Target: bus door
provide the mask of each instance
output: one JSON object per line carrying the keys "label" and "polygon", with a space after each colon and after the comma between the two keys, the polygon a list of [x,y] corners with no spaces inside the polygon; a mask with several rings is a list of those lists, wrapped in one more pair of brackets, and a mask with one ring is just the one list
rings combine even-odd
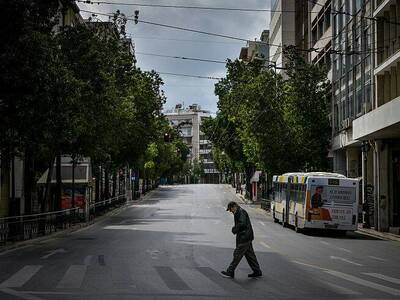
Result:
{"label": "bus door", "polygon": [[289,176],[288,181],[286,187],[286,193],[285,210],[284,221],[285,223],[289,223],[290,207],[290,194],[292,178],[290,177]]}

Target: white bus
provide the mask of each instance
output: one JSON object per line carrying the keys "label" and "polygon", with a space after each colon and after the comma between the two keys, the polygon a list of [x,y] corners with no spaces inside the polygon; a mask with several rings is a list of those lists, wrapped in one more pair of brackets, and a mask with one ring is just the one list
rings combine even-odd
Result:
{"label": "white bus", "polygon": [[343,231],[353,231],[357,229],[358,207],[359,187],[357,179],[348,178],[340,174],[319,172],[314,172],[310,173],[287,173],[280,176],[273,176],[273,198],[271,204],[271,209],[273,216],[274,222],[281,222],[283,226],[290,225],[294,226],[296,231],[307,228],[322,229],[331,229]]}

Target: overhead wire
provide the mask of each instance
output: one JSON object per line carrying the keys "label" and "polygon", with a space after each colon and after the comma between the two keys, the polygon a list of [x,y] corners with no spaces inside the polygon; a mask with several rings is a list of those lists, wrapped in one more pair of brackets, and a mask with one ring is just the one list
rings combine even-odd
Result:
{"label": "overhead wire", "polygon": [[295,13],[295,10],[276,10],[265,8],[244,8],[222,7],[199,6],[177,5],[151,4],[139,3],[118,2],[102,1],[80,0],[75,0],[78,2],[87,4],[108,5],[132,6],[142,7],[163,8],[188,9],[200,10],[215,11],[220,11],[243,12],[288,12]]}
{"label": "overhead wire", "polygon": [[159,57],[168,58],[178,59],[195,61],[202,62],[217,63],[222,64],[226,64],[226,61],[216,60],[208,59],[196,58],[180,56],[173,56],[160,54],[141,52],[135,52],[135,54],[151,56]]}

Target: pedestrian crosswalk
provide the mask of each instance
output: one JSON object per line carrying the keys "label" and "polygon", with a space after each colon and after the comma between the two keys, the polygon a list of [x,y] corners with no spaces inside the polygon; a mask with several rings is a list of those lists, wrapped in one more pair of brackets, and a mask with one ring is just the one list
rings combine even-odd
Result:
{"label": "pedestrian crosswalk", "polygon": [[[219,275],[219,271],[209,266],[175,267],[157,265],[135,271],[132,266],[125,265],[120,261],[115,267],[102,264],[91,265],[92,257],[84,259],[85,264],[75,264],[64,267],[59,273],[53,273],[55,268],[48,265],[27,265],[15,270],[15,272],[7,278],[1,275],[0,292],[16,288],[19,292],[25,288],[32,290],[32,286],[29,282],[39,282],[37,278],[53,277],[52,286],[41,287],[37,285],[36,289],[56,293],[77,290],[110,288],[135,290],[139,288],[146,293],[146,285],[149,292],[159,288],[159,292],[167,290],[179,293],[179,292],[211,294],[221,296],[234,293],[246,293],[268,289],[277,291],[284,289],[284,285],[272,274],[265,273],[265,279],[253,281],[249,280],[242,274],[234,280],[226,279]],[[317,277],[318,287],[324,286],[329,295],[365,296],[369,297],[371,292],[380,293],[387,298],[400,297],[400,278],[386,274],[366,272],[348,274],[333,270],[320,268],[313,271],[318,272],[324,272],[332,277]],[[316,286],[316,282],[309,281],[310,291]],[[305,285],[302,295],[310,293]],[[95,275],[98,280],[94,280],[93,273]],[[107,274],[103,278],[101,273]]]}
{"label": "pedestrian crosswalk", "polygon": [[65,274],[57,285],[57,288],[62,289],[67,289],[80,288],[81,286],[86,273],[87,267],[87,265],[71,265],[68,269]]}
{"label": "pedestrian crosswalk", "polygon": [[28,265],[26,266],[25,266],[12,276],[11,277],[0,284],[0,288],[14,288],[21,287],[31,279],[42,267],[41,265]]}

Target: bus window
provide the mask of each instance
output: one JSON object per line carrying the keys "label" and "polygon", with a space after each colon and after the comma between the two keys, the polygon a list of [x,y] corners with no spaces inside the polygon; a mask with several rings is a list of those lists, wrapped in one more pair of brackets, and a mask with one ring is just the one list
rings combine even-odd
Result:
{"label": "bus window", "polygon": [[296,184],[291,184],[290,187],[291,185],[290,192],[290,200],[295,201],[296,201]]}

